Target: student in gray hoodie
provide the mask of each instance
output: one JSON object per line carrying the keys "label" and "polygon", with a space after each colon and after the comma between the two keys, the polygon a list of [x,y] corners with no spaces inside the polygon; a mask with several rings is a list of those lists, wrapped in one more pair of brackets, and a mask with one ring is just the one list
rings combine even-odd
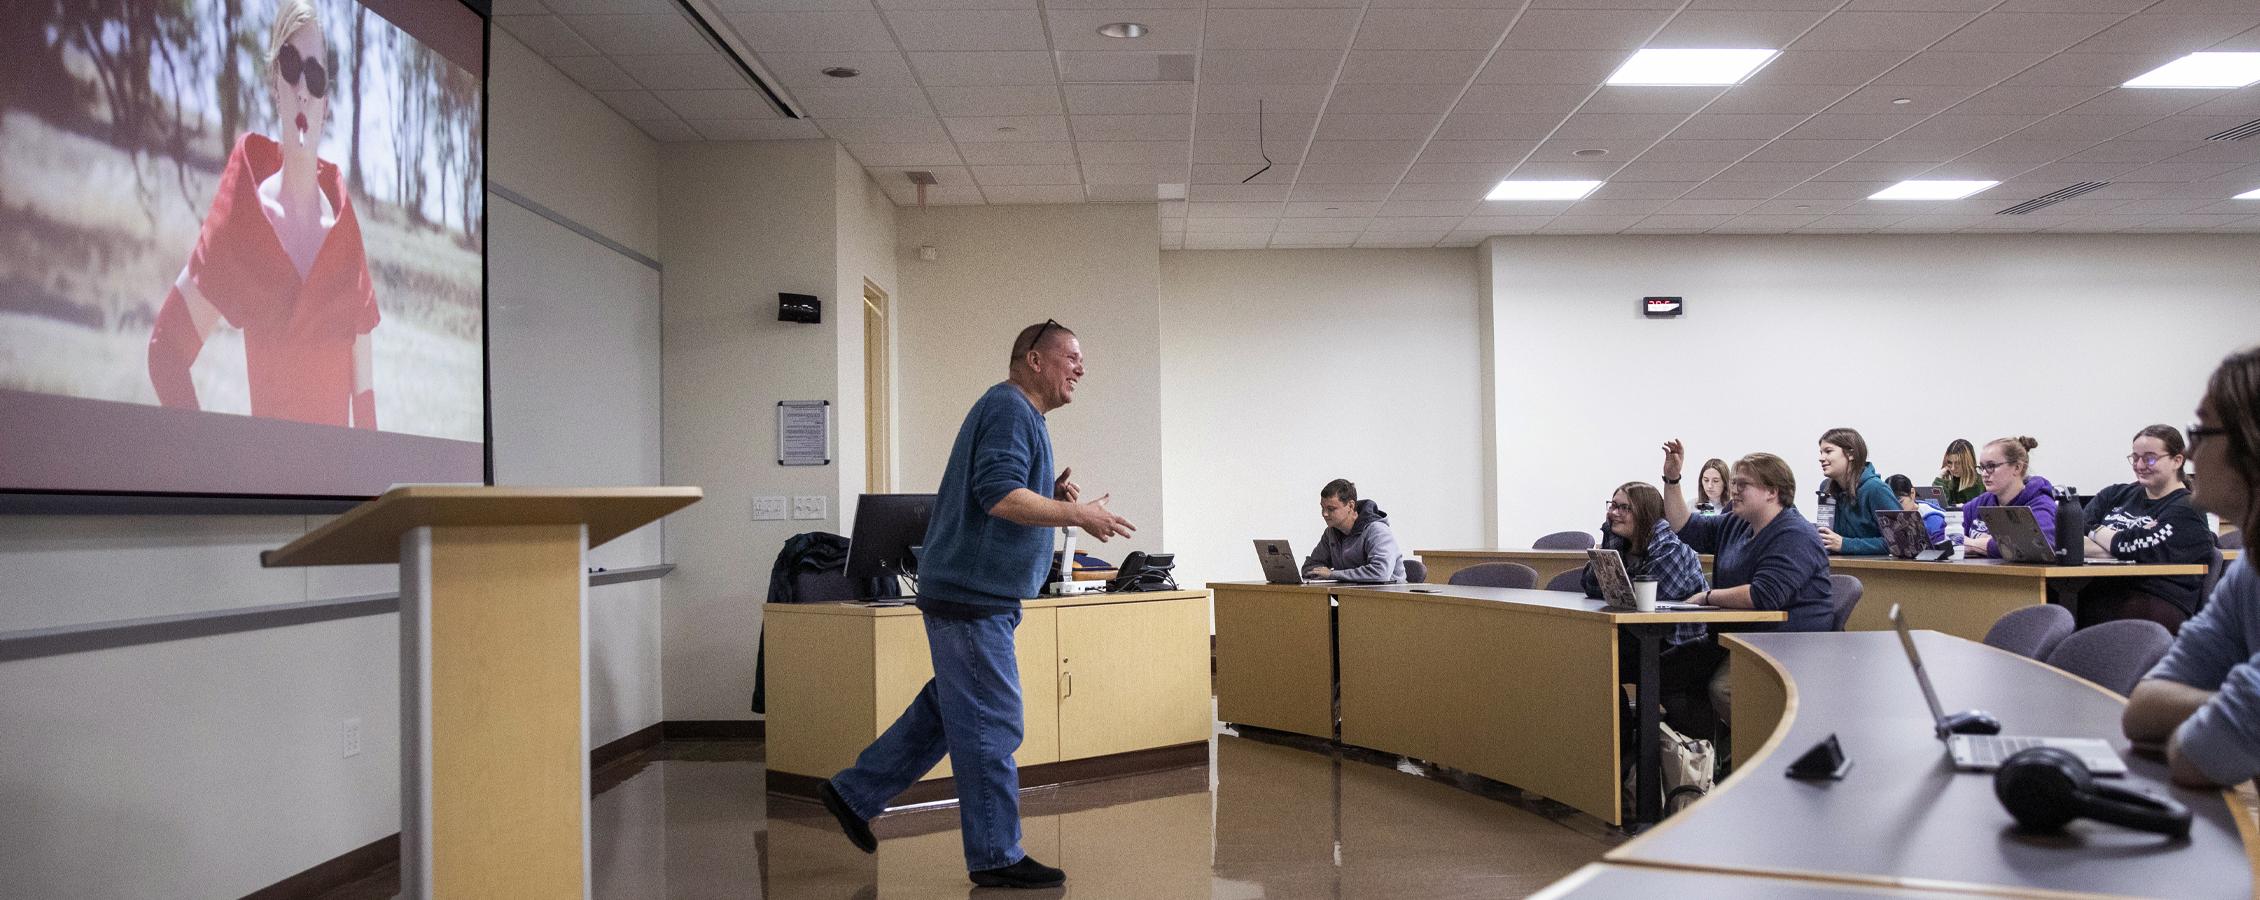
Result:
{"label": "student in gray hoodie", "polygon": [[1395,583],[1405,581],[1404,556],[1383,511],[1372,500],[1359,500],[1354,483],[1345,479],[1335,479],[1321,489],[1321,513],[1327,525],[1316,547],[1302,565],[1306,578],[1368,583]]}

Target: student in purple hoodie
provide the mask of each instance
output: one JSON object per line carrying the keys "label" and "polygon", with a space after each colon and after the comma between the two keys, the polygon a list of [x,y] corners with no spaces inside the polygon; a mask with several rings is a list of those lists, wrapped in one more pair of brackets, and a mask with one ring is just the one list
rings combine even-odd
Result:
{"label": "student in purple hoodie", "polygon": [[2029,475],[2029,451],[2038,448],[2037,440],[2026,435],[1997,439],[1985,445],[1979,456],[1978,470],[1986,491],[1963,505],[1966,556],[1996,558],[2000,555],[1977,510],[1992,506],[2025,506],[2031,508],[2035,522],[2044,539],[2053,547],[2057,506],[2050,483],[2043,477]]}

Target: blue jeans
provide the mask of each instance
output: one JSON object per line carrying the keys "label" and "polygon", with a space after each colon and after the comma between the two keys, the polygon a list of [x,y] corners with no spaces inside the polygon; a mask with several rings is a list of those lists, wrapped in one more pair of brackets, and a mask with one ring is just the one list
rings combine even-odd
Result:
{"label": "blue jeans", "polygon": [[934,675],[887,731],[862,752],[853,766],[831,777],[834,788],[856,814],[868,820],[883,811],[887,802],[914,784],[948,753],[959,798],[964,853],[969,871],[1011,866],[1022,859],[1017,770],[1013,755],[1023,739],[1023,711],[1015,648],[1015,629],[1022,616],[1017,611],[974,619],[953,619],[931,614],[924,615]]}

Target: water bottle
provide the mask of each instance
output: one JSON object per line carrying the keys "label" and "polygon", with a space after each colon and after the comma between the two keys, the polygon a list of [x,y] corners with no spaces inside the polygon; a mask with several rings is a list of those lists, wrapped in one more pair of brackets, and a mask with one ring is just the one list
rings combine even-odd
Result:
{"label": "water bottle", "polygon": [[1818,500],[1818,509],[1815,521],[1816,526],[1834,530],[1837,506],[1837,501],[1826,485],[1817,490]]}
{"label": "water bottle", "polygon": [[2083,508],[2078,501],[2076,488],[2068,486],[2057,486],[2053,492],[2058,506],[2054,536],[2056,548],[2057,564],[2061,566],[2078,566],[2084,564],[2085,535],[2087,531]]}

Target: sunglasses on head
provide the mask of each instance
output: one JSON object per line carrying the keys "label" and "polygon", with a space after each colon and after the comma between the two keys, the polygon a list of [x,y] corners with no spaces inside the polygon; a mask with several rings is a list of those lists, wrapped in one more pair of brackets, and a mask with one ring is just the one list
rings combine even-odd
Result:
{"label": "sunglasses on head", "polygon": [[304,58],[295,46],[286,44],[281,49],[277,61],[278,72],[287,84],[297,85],[303,75],[305,86],[311,96],[316,99],[325,98],[327,90],[327,71],[321,62]]}

